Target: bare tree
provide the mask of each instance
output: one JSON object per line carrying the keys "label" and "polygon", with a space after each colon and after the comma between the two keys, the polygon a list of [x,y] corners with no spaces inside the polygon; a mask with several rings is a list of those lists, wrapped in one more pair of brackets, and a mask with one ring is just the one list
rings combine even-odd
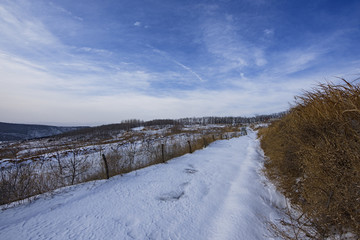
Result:
{"label": "bare tree", "polygon": [[66,171],[65,176],[70,179],[70,183],[71,185],[75,184],[76,180],[80,178],[89,169],[88,156],[84,154],[81,150],[81,149],[74,147],[71,152],[71,156],[66,159],[65,158],[63,171]]}
{"label": "bare tree", "polygon": [[147,158],[147,162],[159,162],[161,158],[160,152],[159,149],[159,144],[155,144],[155,140],[144,136],[141,146],[142,146],[142,151]]}
{"label": "bare tree", "polygon": [[6,168],[2,168],[0,171],[1,178],[0,185],[0,204],[5,204],[14,201],[23,199],[31,195],[33,191],[33,181],[32,176],[34,172],[34,167],[29,164],[24,164],[16,162],[10,167]]}
{"label": "bare tree", "polygon": [[138,141],[134,140],[130,140],[125,146],[124,144],[124,151],[126,155],[127,159],[127,164],[128,162],[129,168],[130,168],[134,167],[135,161],[135,157],[137,153],[138,149],[139,146]]}

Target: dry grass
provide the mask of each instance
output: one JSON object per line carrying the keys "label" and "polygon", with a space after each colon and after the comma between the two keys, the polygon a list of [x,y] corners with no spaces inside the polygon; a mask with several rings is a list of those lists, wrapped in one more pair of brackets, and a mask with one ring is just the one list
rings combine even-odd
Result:
{"label": "dry grass", "polygon": [[40,173],[36,171],[36,166],[32,165],[15,164],[12,168],[2,169],[0,171],[0,205],[20,200],[46,192],[48,192],[63,186],[59,181],[58,175],[51,173]]}
{"label": "dry grass", "polygon": [[[90,142],[82,142],[82,140],[68,143],[61,142],[61,147],[52,142],[47,145],[42,143],[42,151],[46,150],[53,162],[49,162],[49,169],[43,168],[49,160],[38,152],[34,152],[32,157],[30,150],[27,154],[33,161],[29,161],[23,155],[19,156],[19,148],[15,146],[3,154],[11,156],[14,159],[12,167],[4,168],[0,168],[0,205],[27,198],[39,194],[51,191],[57,188],[88,181],[106,178],[104,166],[99,170],[91,170],[92,166],[88,159],[88,155],[92,151],[82,149],[86,146],[92,146]],[[239,136],[232,131],[240,131],[238,127],[229,126],[224,128],[218,128],[212,129],[187,131],[183,129],[181,125],[175,125],[163,136],[159,136],[155,135],[155,138],[150,138],[141,132],[126,132],[122,135],[122,139],[116,139],[112,141],[105,141],[113,143],[112,150],[105,153],[109,170],[109,175],[112,176],[126,173],[149,166],[165,162],[173,158],[181,156],[190,152],[189,142],[190,143],[192,152],[205,147],[222,136],[226,135],[230,138]],[[94,164],[100,164],[104,165],[102,155],[104,148],[100,144],[104,142],[97,142],[93,150],[100,153],[98,158],[100,162]],[[180,133],[183,137],[177,138]]]}
{"label": "dry grass", "polygon": [[261,145],[267,157],[265,165],[265,171],[268,177],[276,183],[293,204],[300,207],[302,211],[310,220],[307,224],[316,229],[316,234],[304,232],[310,238],[315,239],[336,236],[341,239],[346,239],[345,234],[351,232],[356,236],[352,239],[357,239],[360,235],[360,85],[348,83],[344,79],[344,84],[340,85],[328,84],[320,84],[319,87],[303,94],[303,96],[297,97],[297,103],[283,119],[272,123],[268,128],[260,129]]}

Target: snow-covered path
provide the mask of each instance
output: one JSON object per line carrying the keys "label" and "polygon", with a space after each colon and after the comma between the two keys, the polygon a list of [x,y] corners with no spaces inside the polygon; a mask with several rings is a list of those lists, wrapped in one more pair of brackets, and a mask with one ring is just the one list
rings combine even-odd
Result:
{"label": "snow-covered path", "polygon": [[166,164],[153,166],[122,176],[117,176],[110,179],[87,183],[62,189],[53,197],[43,197],[33,203],[20,205],[0,212],[0,239],[87,239],[182,239],[186,240],[195,239],[266,239],[266,228],[264,223],[267,219],[276,217],[276,210],[272,206],[275,194],[273,189],[264,185],[263,178],[258,174],[263,162],[258,141],[253,131],[249,135],[230,140],[217,141],[205,149],[170,161]]}

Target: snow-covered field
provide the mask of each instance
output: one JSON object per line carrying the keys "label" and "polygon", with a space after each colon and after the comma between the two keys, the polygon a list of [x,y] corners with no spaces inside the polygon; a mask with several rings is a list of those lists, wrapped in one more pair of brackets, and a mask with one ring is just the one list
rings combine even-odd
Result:
{"label": "snow-covered field", "polygon": [[284,206],[284,200],[265,179],[260,172],[262,166],[263,158],[259,143],[254,132],[249,131],[249,135],[229,140],[216,141],[203,150],[174,159],[165,164],[156,165],[121,176],[116,176],[108,180],[101,180],[64,188],[57,190],[55,195],[45,194],[32,203],[27,203],[0,211],[0,239],[87,239],[230,239],[269,239],[265,224],[267,220],[278,218],[278,212],[276,206]]}

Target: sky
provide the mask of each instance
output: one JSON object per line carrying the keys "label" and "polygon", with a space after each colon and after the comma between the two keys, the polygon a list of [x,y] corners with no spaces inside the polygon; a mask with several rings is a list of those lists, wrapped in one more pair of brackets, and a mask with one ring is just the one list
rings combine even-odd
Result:
{"label": "sky", "polygon": [[337,82],[339,77],[351,80],[360,77],[360,1],[343,1],[309,0],[299,1],[277,0],[209,0],[205,1],[187,0],[76,0],[0,0],[0,121],[8,122],[65,125],[96,125],[120,122],[127,119],[150,119],[213,116],[250,116],[274,113],[286,110],[294,103],[294,96],[312,88],[321,82]]}

